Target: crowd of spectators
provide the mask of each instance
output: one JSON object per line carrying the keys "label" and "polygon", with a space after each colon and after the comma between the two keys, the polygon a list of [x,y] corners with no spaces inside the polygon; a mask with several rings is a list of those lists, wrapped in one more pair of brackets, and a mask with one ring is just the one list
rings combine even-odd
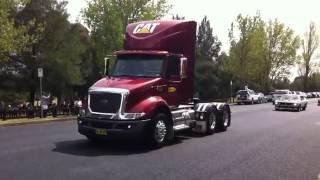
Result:
{"label": "crowd of spectators", "polygon": [[54,101],[38,103],[39,104],[33,104],[28,102],[20,103],[7,103],[3,101],[0,100],[0,120],[4,120],[22,118],[30,118],[41,117],[41,105],[43,112],[42,117],[45,117],[44,118],[48,116],[56,117],[59,115],[76,115],[79,113],[79,109],[81,108],[83,104],[85,104],[84,100],[76,99],[78,100],[70,101],[63,101],[62,103],[58,104]]}

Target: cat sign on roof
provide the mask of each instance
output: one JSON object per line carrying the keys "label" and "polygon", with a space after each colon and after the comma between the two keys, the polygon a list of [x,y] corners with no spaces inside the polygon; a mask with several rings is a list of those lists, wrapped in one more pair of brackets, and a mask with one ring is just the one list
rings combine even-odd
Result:
{"label": "cat sign on roof", "polygon": [[144,23],[138,24],[135,28],[134,27],[133,34],[152,34],[156,28],[156,27],[160,25],[160,23],[150,22],[148,23]]}

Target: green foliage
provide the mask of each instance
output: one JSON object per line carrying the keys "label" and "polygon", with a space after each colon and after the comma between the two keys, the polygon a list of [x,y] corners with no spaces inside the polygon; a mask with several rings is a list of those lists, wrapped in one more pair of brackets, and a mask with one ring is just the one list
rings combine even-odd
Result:
{"label": "green foliage", "polygon": [[311,22],[307,31],[306,33],[305,31],[304,37],[301,42],[302,44],[303,51],[302,54],[302,60],[301,64],[303,68],[304,75],[304,79],[303,83],[304,85],[304,89],[306,92],[309,88],[309,82],[308,84],[309,77],[312,72],[313,68],[313,65],[311,61],[313,57],[315,54],[315,52],[319,46],[319,37],[317,28],[314,22]]}
{"label": "green foliage", "polygon": [[[8,74],[14,77],[10,82],[18,86],[18,82],[23,82],[21,89],[30,93],[30,100],[33,101],[35,97],[34,96],[38,88],[37,68],[41,66],[44,70],[43,86],[44,91],[50,92],[52,95],[60,97],[64,94],[68,94],[71,96],[75,87],[84,86],[89,80],[92,73],[92,58],[91,44],[88,30],[83,26],[79,24],[71,24],[68,20],[68,15],[65,8],[67,2],[52,0],[32,0],[17,12],[15,18],[15,22],[20,26],[28,25],[27,34],[31,37],[36,37],[38,41],[33,41],[28,47],[31,51],[27,50],[15,55],[10,56],[12,62],[5,64]],[[12,89],[7,84],[3,83],[4,89]],[[10,73],[10,69],[14,70]]]}
{"label": "green foliage", "polygon": [[96,67],[101,67],[99,71],[102,72],[103,62],[103,58],[110,54],[114,51],[122,48],[124,35],[126,28],[127,24],[141,20],[147,20],[158,19],[164,16],[168,11],[171,7],[167,2],[167,0],[160,0],[156,1],[148,0],[94,0],[89,2],[88,3],[88,7],[83,10],[83,14],[84,20],[86,24],[91,30],[91,35],[96,51],[97,60],[98,66]]}
{"label": "green foliage", "polygon": [[[195,89],[199,94],[199,98],[203,100],[209,100],[228,97],[230,93],[230,86],[231,75],[225,71],[224,66],[225,62],[228,60],[228,56],[224,53],[219,54],[221,47],[221,43],[216,36],[213,35],[213,30],[207,17],[204,17],[199,27],[197,38],[196,55],[195,80]],[[221,91],[222,88],[229,89],[229,91]]]}
{"label": "green foliage", "polygon": [[185,20],[185,17],[183,16],[181,16],[178,14],[174,15],[172,17],[173,20]]}
{"label": "green foliage", "polygon": [[[288,76],[290,72],[290,68],[294,65],[297,60],[296,52],[299,47],[299,38],[295,36],[293,30],[292,30],[276,20],[274,21],[269,21],[268,24],[264,22],[258,13],[257,15],[252,17],[239,15],[235,23],[232,23],[229,35],[231,44],[230,51],[230,61],[226,67],[234,76],[240,80],[241,89],[246,85],[254,89],[262,91],[270,91],[277,80],[282,79]],[[235,34],[235,32],[239,32],[239,34]]]}
{"label": "green foliage", "polygon": [[210,21],[206,18],[208,17],[206,15],[201,22],[201,23],[198,30],[197,39],[197,45],[196,54],[197,58],[204,59],[212,62],[213,58],[217,58],[219,53],[221,49],[221,43],[216,36],[213,36],[213,30],[210,25]]}
{"label": "green foliage", "polygon": [[270,21],[267,27],[267,36],[266,61],[268,66],[267,71],[269,71],[269,75],[272,80],[284,77],[290,74],[289,69],[297,62],[297,57],[296,52],[300,45],[299,41],[300,41],[298,36],[295,36],[293,30],[292,30],[276,20],[274,22]]}
{"label": "green foliage", "polygon": [[23,51],[28,50],[27,47],[28,43],[34,41],[33,37],[26,35],[26,31],[28,30],[28,25],[32,24],[32,21],[28,22],[28,24],[21,26],[16,26],[14,19],[14,15],[16,14],[18,7],[22,8],[27,2],[26,0],[1,0],[0,3],[0,61],[5,61],[9,60],[10,55],[19,53]]}

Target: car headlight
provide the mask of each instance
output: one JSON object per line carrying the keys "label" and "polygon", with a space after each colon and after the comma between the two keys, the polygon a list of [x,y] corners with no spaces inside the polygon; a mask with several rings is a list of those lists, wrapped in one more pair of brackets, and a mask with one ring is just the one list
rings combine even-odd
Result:
{"label": "car headlight", "polygon": [[138,119],[144,116],[146,113],[142,112],[144,113],[125,113],[121,115],[120,114],[120,119],[125,120],[131,120]]}
{"label": "car headlight", "polygon": [[296,106],[299,104],[295,103],[292,105]]}
{"label": "car headlight", "polygon": [[276,102],[275,101],[275,105],[278,105],[280,103]]}

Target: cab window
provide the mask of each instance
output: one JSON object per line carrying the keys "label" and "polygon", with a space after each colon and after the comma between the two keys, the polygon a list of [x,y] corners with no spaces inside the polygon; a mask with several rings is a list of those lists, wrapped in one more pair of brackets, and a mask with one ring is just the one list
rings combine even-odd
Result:
{"label": "cab window", "polygon": [[180,58],[172,56],[171,55],[168,59],[167,68],[167,77],[169,77],[176,76],[174,77],[180,76]]}

